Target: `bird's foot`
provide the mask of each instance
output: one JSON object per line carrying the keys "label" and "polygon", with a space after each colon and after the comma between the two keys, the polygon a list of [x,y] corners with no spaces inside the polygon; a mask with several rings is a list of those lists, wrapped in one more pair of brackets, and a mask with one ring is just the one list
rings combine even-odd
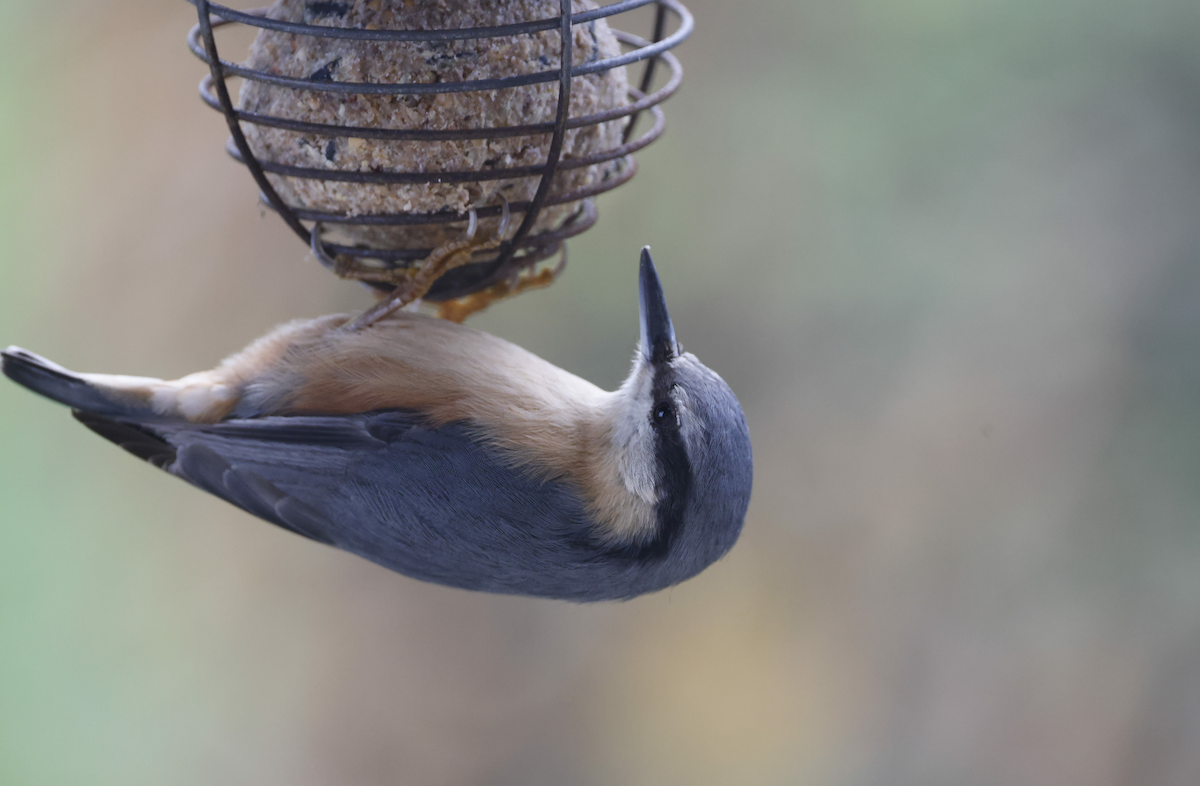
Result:
{"label": "bird's foot", "polygon": [[525,291],[547,287],[554,282],[565,268],[567,253],[565,243],[560,247],[560,259],[554,266],[540,270],[515,271],[511,277],[484,289],[457,299],[445,301],[439,304],[437,313],[438,317],[460,324],[468,317],[487,308],[497,301],[508,298]]}
{"label": "bird's foot", "polygon": [[511,218],[508,202],[504,202],[500,224],[494,233],[486,237],[477,237],[478,218],[475,210],[471,209],[468,230],[463,239],[445,243],[433,251],[412,271],[394,271],[403,277],[396,283],[395,290],[349,324],[348,329],[355,330],[365,328],[424,296],[436,281],[447,272],[468,263],[474,253],[498,247],[504,240]]}

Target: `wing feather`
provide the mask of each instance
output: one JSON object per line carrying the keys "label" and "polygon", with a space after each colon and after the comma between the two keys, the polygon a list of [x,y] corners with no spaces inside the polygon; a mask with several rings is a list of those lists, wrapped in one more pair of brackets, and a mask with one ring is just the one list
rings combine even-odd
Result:
{"label": "wing feather", "polygon": [[226,421],[218,424],[130,423],[78,412],[76,416],[90,428],[138,456],[252,514],[312,540],[339,547],[409,576],[470,589],[580,598],[624,596],[628,579],[604,574],[593,535],[597,528],[578,492],[565,482],[533,477],[497,448],[477,441],[464,423],[430,427],[419,415],[402,409],[348,416],[276,416]]}

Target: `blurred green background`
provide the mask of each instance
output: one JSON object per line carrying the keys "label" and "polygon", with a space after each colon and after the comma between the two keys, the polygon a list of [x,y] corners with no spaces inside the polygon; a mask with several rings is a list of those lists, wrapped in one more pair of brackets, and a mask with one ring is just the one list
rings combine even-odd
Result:
{"label": "blurred green background", "polygon": [[[756,450],[756,490],[743,539],[728,558],[684,586],[627,603],[589,606],[472,594],[418,583],[279,531],[118,452],[47,402],[0,383],[0,781],[4,784],[259,784],[911,786],[1192,786],[1200,781],[1200,2],[1189,0],[1102,3],[1079,0],[692,0],[698,30],[680,52],[688,80],[667,106],[669,126],[630,185],[600,199],[601,223],[573,243],[569,271],[551,290],[520,296],[473,321],[609,388],[623,379],[636,337],[636,250],[652,244],[682,342],[729,381],[745,405]],[[281,320],[359,307],[366,296],[322,271],[276,217],[260,215],[250,177],[223,154],[224,123],[194,95],[203,70],[182,43],[195,11],[181,0],[0,0],[0,336],[80,370],[175,376],[210,366]]]}

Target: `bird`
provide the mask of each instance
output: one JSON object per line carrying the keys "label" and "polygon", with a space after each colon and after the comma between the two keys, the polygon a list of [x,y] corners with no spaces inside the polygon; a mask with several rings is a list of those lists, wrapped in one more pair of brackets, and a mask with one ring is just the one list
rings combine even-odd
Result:
{"label": "bird", "polygon": [[640,340],[628,378],[615,392],[602,389],[497,336],[457,323],[410,311],[395,312],[363,329],[349,329],[354,319],[344,313],[285,323],[212,369],[169,381],[146,377],[77,373],[15,346],[2,352],[2,373],[28,389],[68,406],[81,424],[147,462],[252,514],[301,536],[353,553],[412,578],[463,589],[585,602],[626,599],[672,586],[697,574],[729,551],[741,532],[751,496],[753,464],[748,426],[739,401],[724,380],[679,345],[649,247],[642,249],[639,272]]}

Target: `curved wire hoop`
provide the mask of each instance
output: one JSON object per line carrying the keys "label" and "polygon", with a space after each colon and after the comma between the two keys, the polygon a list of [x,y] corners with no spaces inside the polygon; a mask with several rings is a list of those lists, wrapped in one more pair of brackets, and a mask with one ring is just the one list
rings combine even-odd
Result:
{"label": "curved wire hoop", "polygon": [[[200,99],[224,115],[231,134],[225,150],[248,168],[260,189],[260,199],[286,222],[306,245],[321,244],[325,260],[337,254],[373,259],[390,268],[410,266],[430,254],[430,248],[378,248],[333,244],[314,237],[307,225],[426,226],[467,222],[470,216],[452,211],[353,215],[304,208],[284,202],[266,175],[367,184],[456,183],[527,177],[540,177],[533,199],[509,203],[509,209],[524,216],[515,234],[489,259],[458,267],[437,281],[426,297],[435,301],[460,297],[485,288],[557,253],[566,239],[589,229],[598,219],[592,196],[619,187],[638,171],[632,154],[656,140],[665,128],[665,117],[659,105],[676,91],[682,80],[682,66],[668,50],[685,40],[693,30],[693,17],[679,0],[627,0],[573,14],[570,0],[560,0],[560,16],[501,26],[440,30],[376,30],[330,27],[281,21],[266,17],[266,9],[240,11],[205,0],[185,0],[196,7],[199,21],[187,35],[189,49],[211,69],[200,83]],[[276,75],[220,59],[213,30],[228,25],[242,25],[308,36],[368,41],[425,42],[505,37],[558,29],[563,48],[557,69],[499,78],[440,83],[317,82]],[[559,82],[556,116],[551,122],[512,126],[441,130],[373,128],[307,122],[236,109],[225,80],[232,75],[289,89],[326,92],[343,95],[410,95],[510,89],[530,84]],[[304,168],[261,159],[253,155],[242,129],[242,122],[329,137],[406,141],[472,140],[551,135],[547,160],[539,165],[477,171],[373,172]],[[614,29],[614,34],[626,50],[622,55],[573,66],[571,27],[614,16],[648,5],[656,6],[653,36],[648,40]],[[639,88],[630,88],[628,105],[572,118],[568,116],[572,78],[646,61]],[[629,117],[621,145],[583,157],[561,160],[566,131]],[[562,193],[551,193],[555,172],[617,160],[624,160],[618,173],[588,187]],[[581,209],[555,229],[531,232],[543,207],[582,201]],[[670,70],[667,82],[651,93],[657,63],[662,62]],[[654,122],[634,140],[630,137],[642,112],[649,112]],[[500,204],[480,207],[474,212],[481,218],[500,215]],[[675,20],[675,30],[667,35],[669,17]]]}

